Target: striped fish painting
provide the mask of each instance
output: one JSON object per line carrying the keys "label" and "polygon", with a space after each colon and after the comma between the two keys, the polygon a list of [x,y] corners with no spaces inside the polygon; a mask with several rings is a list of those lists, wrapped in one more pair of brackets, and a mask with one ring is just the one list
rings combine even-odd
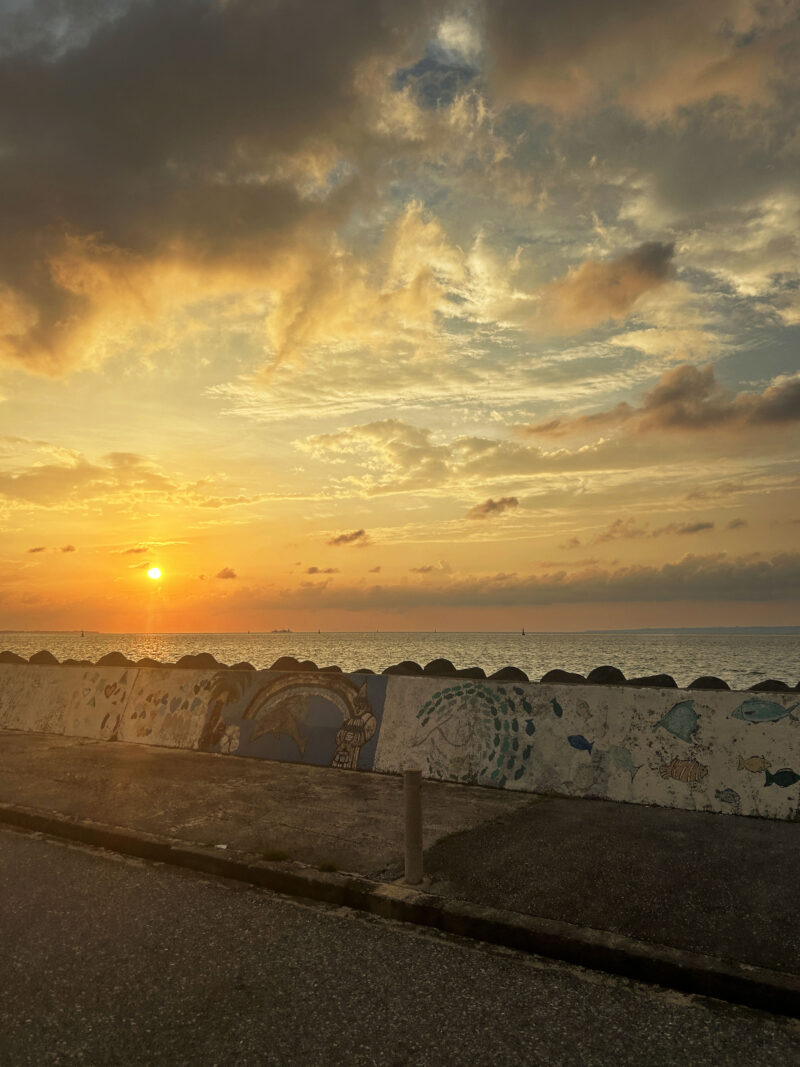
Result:
{"label": "striped fish painting", "polygon": [[680,759],[676,757],[669,764],[661,765],[660,772],[662,778],[692,783],[698,781],[706,776],[708,772],[708,767],[693,759]]}

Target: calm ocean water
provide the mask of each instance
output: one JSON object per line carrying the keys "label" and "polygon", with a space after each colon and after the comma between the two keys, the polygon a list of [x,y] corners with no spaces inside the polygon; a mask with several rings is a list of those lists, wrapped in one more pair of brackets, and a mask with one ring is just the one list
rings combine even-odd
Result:
{"label": "calm ocean water", "polygon": [[547,671],[557,667],[586,674],[594,667],[607,664],[619,667],[627,677],[666,672],[684,687],[700,675],[717,675],[734,688],[743,689],[764,678],[779,678],[794,687],[800,678],[800,634],[666,634],[464,633],[349,633],[211,634],[78,634],[0,633],[0,647],[27,657],[44,648],[61,660],[67,658],[95,660],[114,649],[135,660],[147,656],[163,662],[173,662],[186,653],[210,652],[223,664],[248,661],[261,668],[268,667],[281,655],[313,660],[318,666],[339,665],[345,672],[367,667],[377,672],[406,658],[423,664],[442,656],[459,667],[480,666],[489,674],[502,667],[514,664],[536,681]]}

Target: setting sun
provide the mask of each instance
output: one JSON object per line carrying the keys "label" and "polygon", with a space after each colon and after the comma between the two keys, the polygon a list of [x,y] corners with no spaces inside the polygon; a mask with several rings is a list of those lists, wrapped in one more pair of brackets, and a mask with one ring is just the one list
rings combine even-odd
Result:
{"label": "setting sun", "polygon": [[157,567],[154,567],[149,569],[147,573],[149,578],[153,580],[157,580],[161,578],[162,571]]}

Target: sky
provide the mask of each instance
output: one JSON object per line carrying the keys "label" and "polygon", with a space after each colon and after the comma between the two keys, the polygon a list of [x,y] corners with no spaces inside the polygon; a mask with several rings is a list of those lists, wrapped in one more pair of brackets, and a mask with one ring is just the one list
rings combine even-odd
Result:
{"label": "sky", "polygon": [[631,627],[800,624],[800,0],[498,0],[452,4],[414,0],[0,0],[0,628],[124,631],[397,630],[572,630]]}

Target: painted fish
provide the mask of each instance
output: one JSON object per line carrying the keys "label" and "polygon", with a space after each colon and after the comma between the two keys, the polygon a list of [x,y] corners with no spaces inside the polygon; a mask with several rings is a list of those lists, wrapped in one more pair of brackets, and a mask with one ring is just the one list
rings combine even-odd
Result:
{"label": "painted fish", "polygon": [[630,752],[626,747],[618,745],[614,745],[609,748],[609,753],[612,759],[618,768],[629,773],[632,782],[641,766],[634,764]]}
{"label": "painted fish", "polygon": [[561,718],[563,715],[563,708],[555,697],[551,699],[551,704],[554,712],[557,717]]}
{"label": "painted fish", "polygon": [[765,787],[775,784],[782,788],[786,788],[800,781],[800,775],[790,768],[783,768],[773,774],[767,770],[765,772]]}
{"label": "painted fish", "polygon": [[754,773],[765,770],[770,765],[763,756],[752,755],[746,759],[739,755],[738,768],[740,770],[744,769]]}
{"label": "painted fish", "polygon": [[681,760],[676,757],[668,764],[662,765],[660,769],[661,778],[672,779],[683,782],[693,782],[698,781],[707,775],[709,768],[693,759],[687,760]]}
{"label": "painted fish", "polygon": [[792,714],[800,705],[796,703],[789,707],[785,707],[777,702],[756,697],[748,699],[732,712],[733,717],[752,724],[778,721],[788,716],[794,719],[797,717]]}
{"label": "painted fish", "polygon": [[723,803],[732,805],[738,807],[741,799],[739,794],[734,790],[730,788],[727,788],[723,790],[715,790],[715,797]]}
{"label": "painted fish", "polygon": [[577,750],[591,753],[594,746],[594,742],[590,742],[581,734],[576,735],[570,735],[567,739],[570,745]]}
{"label": "painted fish", "polygon": [[692,743],[693,735],[698,731],[699,715],[694,711],[694,699],[687,699],[674,705],[652,729],[662,727],[675,736],[688,743]]}

